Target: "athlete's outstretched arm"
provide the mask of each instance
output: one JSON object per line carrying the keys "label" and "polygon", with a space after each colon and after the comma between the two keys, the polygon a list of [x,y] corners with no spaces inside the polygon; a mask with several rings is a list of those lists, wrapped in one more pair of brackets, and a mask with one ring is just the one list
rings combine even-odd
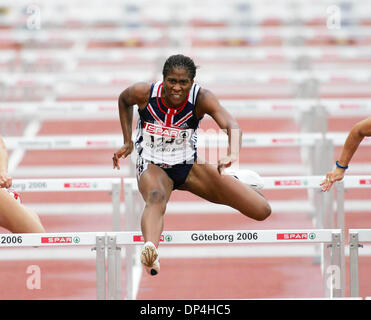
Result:
{"label": "athlete's outstretched arm", "polygon": [[8,174],[8,153],[4,142],[1,136],[0,137],[0,188],[10,188],[12,184],[12,179]]}
{"label": "athlete's outstretched arm", "polygon": [[120,169],[119,160],[121,157],[125,158],[133,151],[132,132],[133,110],[133,106],[136,105],[140,108],[145,106],[148,100],[149,96],[150,89],[150,85],[146,83],[137,83],[125,89],[120,95],[118,99],[118,104],[120,120],[121,127],[123,135],[124,145],[118,150],[114,153],[113,160],[113,168]]}
{"label": "athlete's outstretched arm", "polygon": [[[347,167],[351,160],[354,154],[365,136],[371,136],[371,117],[370,117],[359,122],[354,125],[349,133],[345,142],[339,159],[338,164],[344,167]],[[345,174],[345,169],[337,167],[332,171],[326,174],[326,179],[321,183],[322,191],[328,191],[331,187],[335,181],[342,180]]]}
{"label": "athlete's outstretched arm", "polygon": [[223,158],[218,160],[218,170],[220,174],[224,168],[230,167],[232,163],[238,160],[242,142],[242,132],[237,122],[230,114],[226,109],[222,107],[215,95],[210,91],[205,89],[201,89],[197,101],[196,107],[197,117],[200,118],[205,114],[207,114],[211,116],[222,130],[223,130],[227,133],[229,141],[227,156]]}

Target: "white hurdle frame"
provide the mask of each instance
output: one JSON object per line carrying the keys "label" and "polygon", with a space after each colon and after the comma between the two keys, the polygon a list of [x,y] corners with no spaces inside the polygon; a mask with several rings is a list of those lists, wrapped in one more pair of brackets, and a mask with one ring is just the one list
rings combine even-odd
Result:
{"label": "white hurdle frame", "polygon": [[[313,152],[307,152],[307,156],[302,157],[305,164],[309,166],[309,175],[321,174],[326,172],[329,166],[333,161],[333,146],[344,143],[346,137],[346,133],[332,133],[326,135],[319,133],[282,133],[268,134],[244,133],[242,140],[242,147],[301,147],[303,151],[306,148],[313,148]],[[77,150],[114,149],[122,147],[122,136],[118,134],[112,135],[74,135],[59,137],[61,136],[41,136],[30,139],[26,137],[4,137],[5,144],[9,150],[17,149],[28,150]],[[198,148],[207,147],[224,147],[228,144],[227,135],[221,133],[219,134],[198,134]],[[327,155],[325,160],[323,155]],[[133,171],[130,175],[134,176]],[[136,137],[134,132],[133,137]]]}
{"label": "white hurdle frame", "polygon": [[[141,245],[143,242],[142,234],[137,231],[128,231],[124,232],[101,232],[97,233],[87,232],[61,233],[39,233],[17,234],[0,234],[0,247],[19,247],[68,246],[92,246],[96,253],[97,300],[106,299],[106,284],[108,288],[108,299],[121,299],[121,269],[117,260],[121,260],[121,256],[116,254],[116,251],[120,250],[120,246],[124,246],[129,247],[135,245]],[[332,229],[308,230],[297,229],[291,230],[212,230],[180,231],[164,231],[161,238],[161,244],[231,244],[272,243],[321,243],[326,244],[331,256],[331,266],[341,267],[340,260],[340,245],[342,238],[340,230]],[[326,283],[330,284],[330,298],[341,296],[339,289],[335,285],[331,274],[331,280]],[[107,281],[106,276],[105,250],[107,250]]]}
{"label": "white hurdle frame", "polygon": [[[124,178],[125,200],[126,206],[125,215],[127,230],[140,229],[140,221],[141,211],[140,204],[144,202],[139,198],[139,194],[136,179],[132,178]],[[321,176],[300,176],[298,177],[263,177],[265,186],[264,189],[316,189],[320,188],[320,183],[324,178]],[[126,249],[126,299],[135,299],[137,291],[135,287],[136,279],[138,279],[138,273],[141,274],[141,264],[139,260],[139,255],[138,246],[134,249]],[[341,241],[337,245],[339,257],[337,257],[340,274],[341,287],[337,289],[336,296],[340,297],[344,297],[345,275],[344,268],[345,264],[344,245],[343,241],[344,237],[342,230],[340,230]],[[324,247],[319,247],[319,258],[321,265],[321,271],[324,279],[329,266],[332,265],[333,258]],[[328,230],[333,228],[333,225],[329,229],[327,226],[332,216],[332,212],[328,211],[328,206],[322,210],[320,217],[317,220],[316,230]],[[324,281],[324,287],[327,297],[333,294]],[[323,196],[324,198],[329,193],[324,193]],[[324,244],[317,243],[321,246]]]}
{"label": "white hurdle frame", "polygon": [[[341,267],[341,262],[340,245],[343,240],[340,230],[334,229],[291,229],[287,230],[208,230],[204,231],[200,230],[194,231],[164,231],[160,240],[162,245],[175,244],[230,244],[277,243],[319,243],[326,244],[325,250],[329,252],[330,258],[329,263],[325,268],[326,271],[330,267],[335,267],[339,270]],[[110,237],[115,238],[115,242],[117,246],[121,245],[126,246],[144,244],[141,232],[121,232],[110,234]],[[336,278],[339,274],[330,274],[331,279],[326,279],[325,274],[323,276],[326,296],[331,298],[336,297],[342,297],[341,281]],[[114,283],[119,286],[117,272],[112,272],[107,276],[115,278],[108,281]],[[196,241],[200,236],[205,235],[203,240]],[[130,296],[126,296],[126,299],[135,299],[135,297]],[[116,291],[116,287],[110,290]],[[110,262],[116,265],[116,262]],[[301,239],[295,238],[295,236]]]}
{"label": "white hurdle frame", "polygon": [[80,192],[84,191],[95,192],[106,191],[111,193],[112,201],[112,231],[120,231],[121,227],[121,203],[120,199],[122,178],[81,178],[77,179],[71,178],[65,178],[63,179],[13,179],[12,189],[13,189],[21,193],[26,192]]}
{"label": "white hurdle frame", "polygon": [[[271,118],[296,117],[303,112],[310,112],[314,108],[323,107],[329,115],[335,115],[338,117],[365,116],[371,113],[371,99],[357,98],[333,99],[303,98],[296,99],[254,100],[231,100],[225,99],[220,101],[230,112],[239,116],[251,116],[252,113],[258,117],[262,116]],[[38,102],[0,102],[0,112],[5,119],[23,119],[26,117],[36,117],[36,119],[48,120],[63,119],[109,119],[113,120],[117,119],[118,113],[117,100],[93,101],[71,101],[67,102],[45,100]]]}

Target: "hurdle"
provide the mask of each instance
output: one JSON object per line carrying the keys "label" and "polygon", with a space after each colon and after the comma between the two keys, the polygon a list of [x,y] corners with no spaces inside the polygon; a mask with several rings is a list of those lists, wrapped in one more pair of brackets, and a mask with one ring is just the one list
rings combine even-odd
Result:
{"label": "hurdle", "polygon": [[121,185],[121,178],[101,178],[73,179],[65,178],[63,179],[13,179],[12,189],[13,189],[20,193],[27,192],[81,192],[85,191],[94,192],[106,191],[110,193],[112,198],[112,231],[120,231],[121,225],[121,217],[120,212],[121,205],[120,201]]}
{"label": "hurdle", "polygon": [[[231,39],[246,37],[247,34],[256,40],[260,40],[266,35],[272,35],[286,41],[292,41],[298,37],[305,39],[310,39],[321,36],[328,35],[328,30],[325,28],[321,28],[315,31],[309,27],[303,26],[297,26],[293,28],[289,26],[284,26],[272,28],[268,27],[262,28],[254,26],[247,29],[243,29],[232,26],[221,29],[216,35],[214,30],[209,28],[204,28],[193,34],[189,35],[189,30],[182,28],[178,30],[168,33],[169,40],[168,45],[170,45],[171,41],[180,37],[187,39],[208,40]],[[33,40],[44,44],[48,39],[55,37],[62,42],[82,42],[82,45],[87,45],[89,40],[102,41],[118,41],[129,40],[133,38],[138,39],[138,30],[132,30],[129,28],[117,27],[112,30],[107,30],[98,28],[83,30],[75,30],[67,29],[62,31],[58,29],[52,31],[48,30],[39,30],[40,34],[27,33],[27,30],[13,30],[9,32],[4,31],[0,32],[0,40],[6,39],[11,35],[12,39],[21,42],[25,42]],[[150,47],[150,44],[160,46],[161,35],[161,31],[157,29],[145,27],[140,28],[141,35],[140,39]],[[350,29],[343,30],[343,34],[349,36],[358,36],[369,37],[369,27],[358,26]]]}
{"label": "hurdle", "polygon": [[[335,48],[329,47],[325,49],[306,46],[293,48],[288,47],[280,48],[251,48],[247,51],[243,51],[232,47],[224,47],[217,50],[208,48],[200,48],[184,49],[185,52],[192,52],[193,56],[198,58],[208,64],[209,59],[219,59],[221,64],[230,62],[231,60],[238,59],[243,63],[252,63],[257,59],[263,59],[269,64],[273,64],[282,63],[282,59],[287,62],[298,63],[304,56],[311,62],[317,59],[326,59],[329,55],[335,59],[370,58],[370,50],[366,47],[355,48],[350,46],[343,46],[341,52]],[[71,50],[51,49],[46,52],[36,49],[29,50],[25,48],[18,54],[11,50],[4,50],[0,61],[9,65],[9,67],[14,66],[15,61],[20,61],[24,68],[30,63],[35,63],[41,58],[45,59],[55,65],[62,65],[70,70],[76,67],[74,62],[104,61],[108,60],[117,62],[124,61],[127,63],[133,60],[133,54],[135,51],[135,57],[146,63],[156,63],[157,60],[169,55],[173,52],[171,48],[155,48],[151,47],[142,52],[132,48],[120,48],[122,49],[106,48],[104,51],[91,48],[89,50],[83,51],[73,48]],[[280,58],[279,62],[269,60],[272,56]]]}
{"label": "hurdle", "polygon": [[[304,159],[305,163],[310,166],[308,175],[324,174],[333,161],[332,157],[333,147],[330,139],[334,139],[336,143],[343,143],[346,137],[346,133],[336,133],[324,135],[320,133],[275,133],[271,134],[251,133],[243,133],[242,147],[292,147],[313,148],[313,152],[310,155],[309,159]],[[115,134],[109,135],[84,135],[50,136],[38,136],[30,138],[26,137],[4,137],[5,144],[9,150],[15,149],[30,150],[91,150],[101,149],[99,150],[120,148],[122,145],[122,135]],[[223,133],[218,134],[215,130],[210,129],[204,134],[198,134],[198,148],[207,147],[226,147],[228,142],[227,136]],[[134,164],[134,158],[130,160]],[[133,171],[129,175],[134,176]],[[323,154],[327,155],[326,160]],[[366,139],[363,145],[367,143]],[[322,152],[326,149],[326,153]]]}
{"label": "hurdle", "polygon": [[[23,247],[66,246],[70,247],[79,246],[90,246],[92,250],[96,250],[96,275],[97,285],[96,294],[99,301],[107,298],[110,300],[121,299],[121,265],[118,261],[122,257],[116,252],[120,252],[122,246],[128,247],[143,244],[143,238],[141,233],[136,231],[127,231],[125,232],[96,232],[51,233],[5,234],[0,234],[0,247]],[[340,230],[332,229],[310,230],[290,230],[205,230],[183,231],[164,231],[161,237],[161,244],[190,244],[194,245],[203,244],[226,244],[281,243],[320,243],[327,244],[326,250],[328,250],[331,257],[329,268],[340,268],[340,255],[339,250],[342,239]],[[329,298],[341,297],[336,275],[332,274],[325,282],[329,291]]]}
{"label": "hurdle", "polygon": [[[125,213],[125,219],[127,228],[133,230],[139,230],[141,212],[143,208],[143,201],[140,197],[138,190],[136,179],[132,178],[125,178],[124,183],[126,208]],[[320,183],[324,178],[321,176],[296,176],[294,177],[262,177],[265,190],[310,189],[320,189]],[[127,299],[133,299],[136,295],[138,288],[137,282],[141,275],[141,264],[139,260],[140,255],[137,247],[136,249],[126,250],[126,295]],[[317,216],[312,220],[316,230],[329,229],[334,229],[334,224],[330,222],[333,220],[333,207],[332,196],[327,193],[322,192],[320,196],[323,202],[315,204],[313,209]],[[320,263],[323,276],[325,275],[332,260],[331,256],[321,243],[315,243],[317,252],[314,258],[314,263]],[[344,297],[345,276],[344,269],[345,264],[344,245],[342,240],[338,245],[338,262],[341,268],[337,269],[340,273],[341,288],[337,294]],[[343,240],[344,237],[343,230],[339,229]],[[329,296],[329,292],[325,293]]]}
{"label": "hurdle", "polygon": [[[161,237],[160,243],[165,245],[172,244],[190,244],[194,245],[201,244],[227,244],[231,245],[235,244],[278,243],[320,243],[328,245],[324,249],[330,256],[329,264],[325,266],[325,272],[333,268],[339,271],[341,267],[340,258],[340,244],[343,240],[340,230],[334,229],[293,230],[210,230],[204,231],[200,230],[192,231],[164,231]],[[141,232],[119,232],[119,233],[109,233],[110,242],[118,246],[139,245],[144,243]],[[325,274],[323,276],[327,297],[342,297],[341,281],[339,281],[340,273],[331,273],[330,279],[326,279]],[[108,283],[115,284],[114,288],[108,289],[112,292],[121,292],[117,287],[121,285],[118,280],[118,269],[108,274]],[[135,299],[135,297],[129,296],[127,291],[126,299]],[[118,263],[111,261],[110,264],[114,266]]]}
{"label": "hurdle", "polygon": [[[38,85],[47,85],[67,82],[85,84],[113,84],[128,81],[150,80],[154,76],[161,76],[161,72],[155,71],[147,70],[138,72],[132,71],[125,72],[125,77],[119,72],[86,73],[74,72],[71,73],[61,72],[53,74],[43,72],[27,73],[18,72],[11,74],[0,72],[1,83],[8,86],[17,84]],[[331,82],[338,83],[337,79],[352,81],[356,83],[368,82],[371,77],[371,72],[364,70],[346,70],[342,72],[333,71],[327,72],[312,70],[296,70],[278,71],[262,72],[258,74],[255,72],[248,72],[237,70],[228,74],[229,80],[262,83],[276,82],[278,78],[282,84],[294,83],[302,83],[307,80],[315,80],[324,83]],[[214,83],[220,80],[220,74],[226,76],[225,71],[216,72],[212,72],[205,70],[203,74],[197,77],[200,82],[208,82]],[[72,35],[77,35],[74,31]]]}

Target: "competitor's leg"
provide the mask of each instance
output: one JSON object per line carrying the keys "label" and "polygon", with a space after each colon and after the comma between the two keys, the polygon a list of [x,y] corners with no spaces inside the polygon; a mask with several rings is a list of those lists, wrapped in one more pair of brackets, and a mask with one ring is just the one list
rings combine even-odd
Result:
{"label": "competitor's leg", "polygon": [[185,183],[178,189],[187,190],[211,202],[227,205],[239,211],[250,218],[261,221],[267,218],[271,212],[270,206],[266,199],[260,194],[248,186],[244,184],[237,179],[229,175],[220,175],[216,167],[209,164],[201,164],[195,163],[190,172]]}
{"label": "competitor's leg", "polygon": [[144,238],[144,245],[141,252],[141,261],[148,273],[152,275],[158,274],[160,270],[160,266],[157,248],[159,244],[161,234],[163,230],[163,216],[165,212],[167,203],[173,188],[173,182],[161,168],[152,164],[148,164],[148,166],[139,178],[138,186],[145,202],[145,207],[142,215],[141,224],[142,233]]}
{"label": "competitor's leg", "polygon": [[164,170],[157,166],[149,163],[148,167],[141,175],[138,182],[138,188],[142,195],[145,202],[145,207],[142,215],[141,224],[142,231],[145,242],[150,241],[154,243],[157,247],[159,243],[160,237],[163,230],[163,216],[165,212],[167,203],[171,194],[173,187],[173,182],[164,171]]}
{"label": "competitor's leg", "polygon": [[36,213],[21,204],[17,201],[4,189],[0,189],[0,225],[8,230],[13,233],[41,233],[45,232],[40,220]]}

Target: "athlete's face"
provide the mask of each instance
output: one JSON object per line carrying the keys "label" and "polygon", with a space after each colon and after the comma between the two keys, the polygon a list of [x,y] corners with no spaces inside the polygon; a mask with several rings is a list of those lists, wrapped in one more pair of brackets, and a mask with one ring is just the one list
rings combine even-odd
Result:
{"label": "athlete's face", "polygon": [[193,82],[190,77],[188,71],[184,68],[180,67],[176,67],[171,69],[169,73],[164,77],[163,85],[164,89],[163,95],[166,102],[171,107],[178,107],[182,105],[185,101],[192,86]]}

